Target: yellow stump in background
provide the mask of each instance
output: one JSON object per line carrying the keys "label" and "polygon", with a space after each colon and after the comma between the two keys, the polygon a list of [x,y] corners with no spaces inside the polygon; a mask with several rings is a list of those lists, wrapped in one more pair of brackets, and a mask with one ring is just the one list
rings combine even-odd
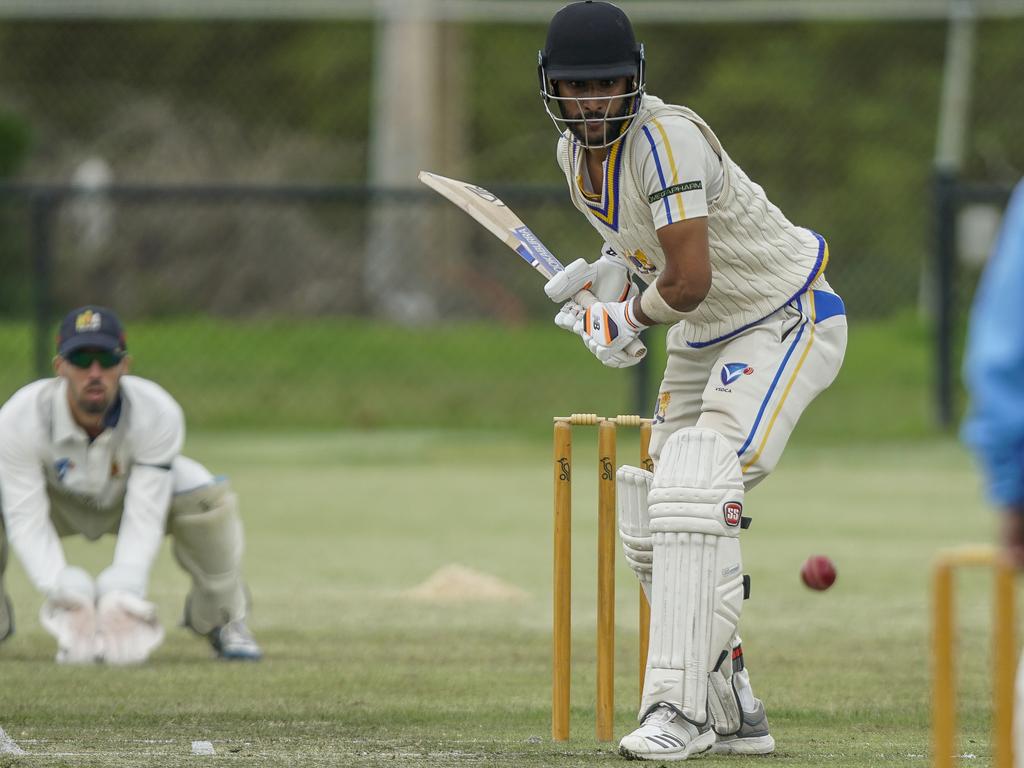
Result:
{"label": "yellow stump in background", "polygon": [[995,768],[1013,768],[1013,722],[1014,692],[1017,661],[1015,603],[1015,570],[1001,557],[997,548],[985,546],[966,546],[940,552],[935,562],[932,579],[933,605],[932,655],[933,659],[933,702],[932,747],[934,768],[952,768],[958,763],[956,700],[956,647],[954,576],[957,568],[980,566],[993,568],[994,578],[994,613],[992,645],[993,669],[993,747]]}
{"label": "yellow stump in background", "polygon": [[[571,644],[571,536],[572,426],[577,425],[598,426],[598,532],[597,551],[598,569],[596,738],[601,741],[612,740],[614,733],[615,558],[617,533],[615,476],[617,469],[617,427],[640,427],[640,466],[651,469],[649,450],[651,422],[638,416],[622,415],[612,418],[599,417],[595,414],[574,414],[554,419],[553,475],[554,479],[553,663],[552,676],[552,739],[558,741],[568,740],[570,731]],[[641,590],[639,622],[640,646],[640,684],[642,689],[649,630],[649,608]]]}
{"label": "yellow stump in background", "polygon": [[554,563],[553,586],[553,680],[552,703],[552,738],[558,742],[569,738],[571,646],[571,462],[572,456],[571,425],[566,422],[556,422],[554,426]]}
{"label": "yellow stump in background", "polygon": [[598,478],[597,611],[597,680],[596,737],[599,742],[613,739],[614,711],[615,586],[615,554],[617,537],[615,479],[617,469],[616,458],[616,423],[603,418],[598,425]]}

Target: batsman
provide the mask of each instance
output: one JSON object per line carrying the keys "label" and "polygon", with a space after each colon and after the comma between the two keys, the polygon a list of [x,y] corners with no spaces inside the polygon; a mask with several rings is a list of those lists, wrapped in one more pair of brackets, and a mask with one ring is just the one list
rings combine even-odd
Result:
{"label": "batsman", "polygon": [[[552,17],[538,65],[542,101],[558,132],[557,157],[573,204],[604,239],[601,255],[592,264],[580,259],[546,283],[547,296],[562,305],[554,322],[581,337],[587,348],[605,365],[622,368],[638,361],[622,351],[648,327],[667,324],[667,363],[655,410],[651,449],[655,472],[624,466],[617,476],[620,537],[627,557],[649,597],[652,621],[639,728],[621,739],[619,752],[627,758],[661,761],[682,760],[704,753],[769,754],[775,745],[762,702],[754,696],[737,629],[749,582],[743,575],[740,540],[750,522],[743,496],[774,469],[801,413],[836,377],[845,353],[847,330],[844,304],[824,278],[829,256],[826,240],[813,230],[793,224],[732,159],[708,123],[688,107],[668,104],[645,92],[645,55],[624,12],[611,3],[589,0],[567,4]],[[588,285],[599,301],[584,311],[570,299]],[[631,276],[647,285],[641,292]]]}

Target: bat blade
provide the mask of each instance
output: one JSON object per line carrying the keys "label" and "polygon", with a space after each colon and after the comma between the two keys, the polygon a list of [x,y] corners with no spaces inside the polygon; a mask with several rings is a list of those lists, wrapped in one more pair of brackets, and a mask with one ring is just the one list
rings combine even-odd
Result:
{"label": "bat blade", "polygon": [[542,242],[497,195],[480,186],[421,170],[418,179],[459,207],[519,255],[540,273],[549,278],[564,270],[564,266]]}
{"label": "bat blade", "polygon": [[[420,181],[459,207],[516,253],[541,274],[549,279],[565,269],[561,262],[503,201],[490,191],[480,186],[421,170],[418,175]],[[630,356],[641,360],[648,350],[640,339],[635,339],[623,350]],[[598,300],[589,290],[582,290],[573,297],[582,307],[589,307]]]}

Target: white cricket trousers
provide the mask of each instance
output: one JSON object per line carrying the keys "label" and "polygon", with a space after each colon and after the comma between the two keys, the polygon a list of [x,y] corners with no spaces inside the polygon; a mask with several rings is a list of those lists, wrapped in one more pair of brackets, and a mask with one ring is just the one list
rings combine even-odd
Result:
{"label": "white cricket trousers", "polygon": [[773,471],[799,418],[811,401],[833,382],[841,366],[847,342],[847,324],[844,305],[822,276],[802,295],[758,323],[725,340],[697,347],[684,341],[681,325],[672,326],[667,335],[668,359],[654,414],[651,454],[655,464],[668,437],[678,429],[695,426],[715,430],[727,438],[737,451],[747,491]]}

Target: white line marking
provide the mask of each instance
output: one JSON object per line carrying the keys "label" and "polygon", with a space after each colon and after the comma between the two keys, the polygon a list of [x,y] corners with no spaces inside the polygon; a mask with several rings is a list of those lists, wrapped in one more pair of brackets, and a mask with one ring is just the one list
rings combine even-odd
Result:
{"label": "white line marking", "polygon": [[198,741],[192,741],[192,755],[214,755],[215,753],[214,747],[210,741],[202,740]]}
{"label": "white line marking", "polygon": [[0,727],[0,754],[24,755],[26,752],[6,734],[2,727]]}

